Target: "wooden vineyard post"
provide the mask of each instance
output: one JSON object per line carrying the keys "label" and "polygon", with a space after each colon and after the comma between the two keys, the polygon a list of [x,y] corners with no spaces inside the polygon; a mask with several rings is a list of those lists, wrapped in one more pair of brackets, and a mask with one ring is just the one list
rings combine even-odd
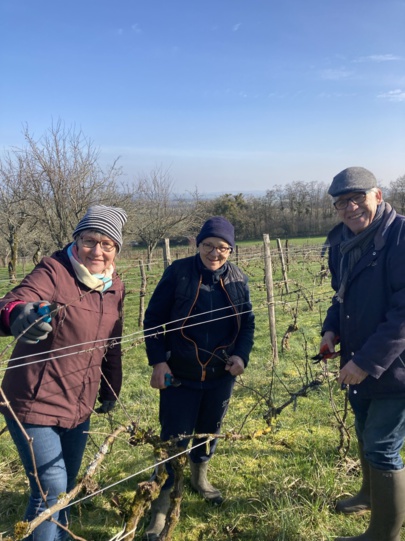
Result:
{"label": "wooden vineyard post", "polygon": [[164,269],[166,269],[171,263],[170,244],[170,239],[166,239],[168,238],[164,239],[163,253],[163,257],[164,261],[163,260],[164,265]]}
{"label": "wooden vineyard post", "polygon": [[288,282],[287,271],[284,259],[283,248],[282,250],[281,242],[279,238],[276,239],[276,240],[281,263],[283,278],[285,286],[286,292],[288,294],[290,293],[289,288]]}
{"label": "wooden vineyard post", "polygon": [[146,288],[147,280],[143,260],[140,258],[139,263],[141,278],[140,296],[139,309],[138,323],[138,327],[143,328],[143,323],[145,306],[145,302]]}
{"label": "wooden vineyard post", "polygon": [[237,244],[235,247],[235,264],[238,265],[239,265],[239,247]]}
{"label": "wooden vineyard post", "polygon": [[290,252],[289,249],[289,241],[290,240],[286,239],[285,244],[286,262],[287,273],[288,271],[289,273],[289,262],[290,264],[289,257]]}
{"label": "wooden vineyard post", "polygon": [[263,234],[265,265],[265,278],[267,297],[269,319],[270,337],[273,353],[273,363],[278,363],[278,352],[275,317],[274,300],[274,294],[273,277],[272,264],[270,250],[270,239],[268,234]]}

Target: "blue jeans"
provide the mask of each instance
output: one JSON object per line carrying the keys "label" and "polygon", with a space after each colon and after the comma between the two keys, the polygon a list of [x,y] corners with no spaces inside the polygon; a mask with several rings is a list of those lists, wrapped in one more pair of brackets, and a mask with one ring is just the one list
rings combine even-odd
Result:
{"label": "blue jeans", "polygon": [[373,468],[381,470],[401,470],[404,466],[400,453],[404,442],[405,434],[405,398],[375,399],[368,400],[359,398],[352,392],[350,394],[350,402],[355,415],[355,427],[357,436],[359,440],[363,445],[364,453],[365,457]]}
{"label": "blue jeans", "polygon": [[[43,492],[48,496],[45,504],[33,474],[34,470],[28,442],[15,420],[5,418],[11,436],[16,446],[30,484],[31,491],[28,505],[25,514],[24,520],[30,521],[46,509],[56,503],[59,495],[68,492],[74,488],[88,436],[85,432],[89,430],[90,419],[72,429],[68,429],[51,426],[45,426],[29,424],[22,424],[32,442],[38,476]],[[67,538],[67,533],[55,524],[49,521],[45,521],[32,532],[25,540],[29,541],[61,541]],[[70,506],[53,515],[54,519],[64,525],[67,524]]]}

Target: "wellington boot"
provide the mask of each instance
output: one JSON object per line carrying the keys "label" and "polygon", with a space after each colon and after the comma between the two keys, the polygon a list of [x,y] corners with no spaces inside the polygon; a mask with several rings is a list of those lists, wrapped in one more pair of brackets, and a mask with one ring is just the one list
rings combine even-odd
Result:
{"label": "wellington boot", "polygon": [[193,463],[190,458],[191,481],[191,485],[193,489],[197,492],[207,501],[216,505],[222,504],[223,498],[220,491],[209,483],[207,477],[208,461],[199,463]]}
{"label": "wellington boot", "polygon": [[371,509],[370,482],[370,467],[368,462],[365,458],[362,444],[358,441],[358,446],[362,475],[362,484],[358,493],[352,497],[338,501],[335,508],[337,513],[352,514],[356,514],[360,515],[363,514]]}
{"label": "wellington boot", "polygon": [[388,471],[378,470],[370,467],[371,501],[371,516],[369,526],[365,533],[358,536],[350,537],[338,537],[334,541],[400,541],[400,533],[403,522],[405,518],[405,469]]}
{"label": "wellington boot", "polygon": [[161,490],[160,495],[152,502],[151,507],[151,520],[142,538],[143,541],[159,541],[159,536],[163,529],[164,528],[167,515],[170,505],[170,497],[171,489],[167,489],[165,490]]}

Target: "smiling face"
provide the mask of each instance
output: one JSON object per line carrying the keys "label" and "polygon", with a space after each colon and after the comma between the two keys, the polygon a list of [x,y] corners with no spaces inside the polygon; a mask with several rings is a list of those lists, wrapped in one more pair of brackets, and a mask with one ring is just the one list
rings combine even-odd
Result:
{"label": "smiling face", "polygon": [[365,201],[359,203],[355,203],[349,199],[358,195],[358,192],[353,192],[345,194],[340,197],[336,198],[334,202],[344,200],[348,201],[347,208],[337,211],[343,223],[356,235],[366,229],[370,225],[374,218],[377,210],[377,206],[382,202],[382,192],[378,187],[366,193]]}
{"label": "smiling face", "polygon": [[207,237],[198,246],[198,250],[202,261],[205,267],[212,271],[218,270],[221,266],[222,267],[229,257],[231,252],[231,248],[227,242],[223,239],[218,237]]}
{"label": "smiling face", "polygon": [[[82,231],[76,241],[78,255],[81,261],[91,274],[103,274],[105,270],[113,264],[117,251],[115,243],[111,238],[95,231]],[[109,249],[112,247],[111,251],[105,251],[105,249]],[[103,243],[104,251],[102,248],[100,243]],[[88,247],[95,244],[93,247]]]}

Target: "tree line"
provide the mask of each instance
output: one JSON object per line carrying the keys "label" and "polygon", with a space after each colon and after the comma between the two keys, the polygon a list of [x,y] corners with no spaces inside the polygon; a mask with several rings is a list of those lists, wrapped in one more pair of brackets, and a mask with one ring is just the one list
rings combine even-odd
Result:
{"label": "tree line", "polygon": [[[166,238],[192,242],[203,221],[211,215],[224,215],[234,224],[237,240],[261,239],[263,233],[282,238],[325,235],[337,220],[336,215],[327,192],[329,182],[297,181],[272,187],[260,196],[227,193],[211,198],[202,198],[197,189],[182,195],[176,194],[170,172],[160,167],[139,175],[130,182],[122,182],[123,174],[118,157],[110,166],[100,167],[100,154],[93,141],[87,138],[82,131],[66,127],[62,121],[56,121],[40,138],[35,138],[26,125],[23,130],[25,146],[4,151],[0,158],[0,254],[3,264],[8,264],[11,280],[15,274],[18,257],[32,257],[34,262],[70,241],[72,232],[89,205],[100,204],[122,206],[128,213],[129,218],[126,230],[127,246],[137,243],[146,246],[149,261],[157,244]],[[401,214],[405,214],[405,174],[382,189],[385,197]]]}

